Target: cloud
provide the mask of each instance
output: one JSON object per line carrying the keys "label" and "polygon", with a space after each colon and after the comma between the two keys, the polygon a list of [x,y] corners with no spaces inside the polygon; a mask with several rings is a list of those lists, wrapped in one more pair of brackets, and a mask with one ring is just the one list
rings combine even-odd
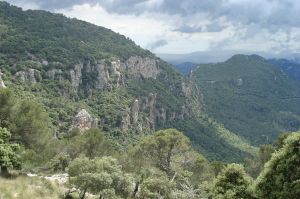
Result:
{"label": "cloud", "polygon": [[154,50],[160,47],[167,45],[169,43],[167,41],[163,39],[160,39],[148,45],[150,50]]}
{"label": "cloud", "polygon": [[204,31],[204,27],[200,26],[199,26],[183,25],[179,27],[174,29],[174,31],[176,31],[184,33],[193,33],[202,32]]}
{"label": "cloud", "polygon": [[[144,13],[165,14],[172,16],[180,16],[183,22],[187,22],[186,27],[191,27],[191,29],[198,29],[197,24],[193,26],[189,24],[191,19],[198,20],[197,16],[201,13],[214,22],[209,26],[213,29],[219,25],[215,24],[219,19],[224,18],[232,23],[249,25],[247,24],[256,24],[264,28],[275,30],[279,27],[283,27],[288,28],[289,26],[300,27],[300,17],[298,17],[300,10],[300,1],[296,0],[212,0],[146,0],[62,0],[9,0],[7,1],[18,5],[22,5],[29,7],[28,5],[33,5],[42,9],[53,10],[70,8],[75,5],[89,4],[91,5],[100,4],[107,12],[111,13],[137,15],[143,15]],[[183,29],[184,33],[187,29]],[[182,30],[179,27],[178,30]]]}
{"label": "cloud", "polygon": [[[99,1],[97,0],[25,0],[27,1],[21,0],[7,0],[7,2],[20,6],[24,8],[23,4],[24,5],[30,5],[34,6],[34,8],[38,7],[40,9],[52,10],[65,8],[72,7],[72,6],[86,3],[93,4]],[[26,9],[30,8],[30,9],[32,8],[28,7]]]}
{"label": "cloud", "polygon": [[300,40],[300,1],[296,0],[183,0],[69,0],[9,0],[7,1],[25,8],[38,8],[62,13],[70,17],[75,17],[102,26],[104,26],[129,37],[144,48],[148,48],[159,53],[183,53],[197,51],[206,51],[219,49],[228,50],[251,51],[282,51],[299,52]]}
{"label": "cloud", "polygon": [[225,27],[224,25],[217,23],[210,23],[205,25],[201,24],[194,25],[184,24],[174,29],[174,31],[180,32],[183,33],[192,33],[209,32],[221,32]]}

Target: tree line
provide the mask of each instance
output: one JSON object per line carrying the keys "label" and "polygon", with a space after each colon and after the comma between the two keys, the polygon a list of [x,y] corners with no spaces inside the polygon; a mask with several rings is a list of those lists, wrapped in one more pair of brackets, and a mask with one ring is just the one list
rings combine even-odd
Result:
{"label": "tree line", "polygon": [[32,170],[49,173],[66,172],[70,175],[66,185],[70,189],[65,193],[64,198],[88,198],[91,193],[101,199],[119,199],[123,198],[154,199],[196,199],[200,198],[223,199],[258,199],[262,198],[271,199],[294,199],[300,197],[300,133],[283,134],[274,145],[265,145],[261,146],[257,156],[247,158],[243,164],[229,163],[214,161],[209,161],[202,155],[194,150],[188,138],[182,133],[175,129],[166,129],[155,132],[123,150],[117,150],[112,141],[99,129],[90,129],[82,134],[76,129],[71,130],[64,138],[54,140],[49,123],[49,118],[41,105],[33,102],[14,100],[9,90],[0,89],[0,164],[2,176],[7,176],[12,169]]}

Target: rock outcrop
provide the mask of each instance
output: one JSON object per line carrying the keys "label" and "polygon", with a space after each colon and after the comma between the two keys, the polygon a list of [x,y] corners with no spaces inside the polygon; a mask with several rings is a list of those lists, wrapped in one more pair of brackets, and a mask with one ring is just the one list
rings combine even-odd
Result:
{"label": "rock outcrop", "polygon": [[[121,77],[121,63],[119,60],[110,62],[108,62],[105,60],[101,60],[96,63],[92,63],[89,61],[75,65],[73,69],[69,70],[69,75],[71,84],[74,89],[78,90],[81,85],[85,89],[93,89],[99,91],[107,89],[110,90],[114,86],[118,86],[123,83],[123,79]],[[53,73],[48,71],[49,75],[53,78]],[[89,80],[90,77],[90,82]]]}
{"label": "rock outcrop", "polygon": [[[124,85],[126,80],[125,77],[143,78],[144,79],[151,78],[155,79],[160,72],[158,65],[157,60],[152,58],[144,58],[136,56],[133,56],[124,62],[117,60],[107,61],[109,60],[99,60],[95,62],[87,61],[82,62],[78,64],[74,65],[72,69],[66,71],[62,71],[60,63],[49,63],[43,60],[42,62],[47,65],[51,64],[52,65],[57,66],[47,71],[45,76],[49,79],[62,81],[60,80],[68,79],[76,92],[82,89],[88,94],[97,93],[98,91],[107,90]],[[39,82],[35,77],[33,69],[29,69],[29,71],[22,71],[18,72],[17,77],[23,81],[29,80],[33,82]]]}
{"label": "rock outcrop", "polygon": [[153,78],[155,79],[160,72],[159,68],[158,67],[157,62],[155,59],[146,57],[146,58],[139,57],[135,56],[131,57],[125,62],[128,72],[128,74],[135,77],[149,78]]}
{"label": "rock outcrop", "polygon": [[141,112],[148,113],[148,121],[151,129],[156,129],[156,128],[164,125],[168,122],[173,122],[177,119],[183,119],[188,115],[190,110],[185,106],[184,105],[178,109],[178,111],[171,110],[166,108],[167,107],[162,107],[157,104],[157,94],[150,93],[147,97],[142,98],[142,101],[140,105],[140,110]]}
{"label": "rock outcrop", "polygon": [[136,123],[137,125],[139,114],[139,102],[136,98],[136,101],[135,99],[131,106],[130,115],[130,120],[131,124],[135,125]]}
{"label": "rock outcrop", "polygon": [[98,63],[97,65],[89,69],[89,72],[95,71],[97,75],[96,81],[95,84],[95,88],[98,90],[104,90],[104,89],[109,87],[109,74],[104,63]]}
{"label": "rock outcrop", "polygon": [[89,129],[98,127],[98,120],[92,117],[85,109],[81,109],[74,118],[73,120],[72,129],[74,128],[78,128],[81,133],[83,133],[87,130]]}
{"label": "rock outcrop", "polygon": [[78,89],[80,84],[82,81],[82,72],[83,64],[81,63],[76,65],[75,65],[73,69],[69,71],[71,85],[77,90]]}
{"label": "rock outcrop", "polygon": [[3,74],[0,69],[0,88],[6,88],[6,84],[5,86],[3,79],[2,81],[2,76]]}
{"label": "rock outcrop", "polygon": [[184,82],[182,82],[182,91],[186,97],[191,97],[193,93],[192,87],[188,84],[187,84]]}
{"label": "rock outcrop", "polygon": [[139,125],[138,120],[139,122],[139,112],[140,108],[139,101],[138,99],[135,99],[132,103],[130,107],[129,107],[124,111],[122,115],[122,119],[120,127],[123,131],[126,131],[131,128],[137,127]]}
{"label": "rock outcrop", "polygon": [[129,110],[126,110],[123,112],[122,119],[120,127],[122,130],[126,132],[130,128],[131,124]]}
{"label": "rock outcrop", "polygon": [[59,80],[59,81],[63,80],[63,73],[61,69],[52,69],[46,72],[47,79],[48,78],[52,80]]}
{"label": "rock outcrop", "polygon": [[149,118],[150,126],[153,130],[155,127],[155,105],[154,107],[156,100],[156,94],[150,93],[149,96],[143,98],[142,101],[141,108],[143,112],[148,112],[149,114]]}
{"label": "rock outcrop", "polygon": [[18,80],[22,82],[27,82],[36,83],[41,81],[42,79],[41,72],[35,69],[29,68],[25,69],[27,70],[19,71],[17,72],[14,77],[15,80]]}

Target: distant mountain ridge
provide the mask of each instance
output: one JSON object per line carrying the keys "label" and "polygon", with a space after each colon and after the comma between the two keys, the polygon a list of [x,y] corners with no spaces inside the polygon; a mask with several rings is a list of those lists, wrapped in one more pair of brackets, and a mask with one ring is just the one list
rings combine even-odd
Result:
{"label": "distant mountain ridge", "polygon": [[196,68],[198,64],[190,62],[186,62],[182,63],[175,64],[177,63],[172,64],[172,66],[182,74],[184,75],[188,75],[190,72]]}
{"label": "distant mountain ridge", "polygon": [[267,59],[282,59],[282,58],[296,62],[300,63],[300,54],[298,53],[283,52],[281,53],[264,52],[256,51],[257,52],[242,50],[221,50],[216,49],[212,50],[202,51],[188,53],[184,54],[157,54],[157,56],[173,64],[178,64],[186,62],[189,62],[201,64],[212,63],[224,62],[229,59],[233,56],[237,54],[243,54],[247,55],[252,54],[256,54],[260,56],[264,57]]}
{"label": "distant mountain ridge", "polygon": [[271,63],[278,66],[289,75],[289,77],[295,80],[300,81],[300,62],[294,61],[296,60],[280,59],[269,59],[271,60],[267,60]]}
{"label": "distant mountain ridge", "polygon": [[226,128],[246,139],[251,141],[254,145],[272,141],[282,132],[289,131],[294,131],[300,129],[300,90],[297,82],[290,78],[286,73],[277,66],[271,64],[262,57],[255,55],[236,55],[223,63],[211,64],[204,64],[200,65],[194,70],[191,78],[199,87],[203,94],[203,99],[206,112],[218,121],[224,124]]}

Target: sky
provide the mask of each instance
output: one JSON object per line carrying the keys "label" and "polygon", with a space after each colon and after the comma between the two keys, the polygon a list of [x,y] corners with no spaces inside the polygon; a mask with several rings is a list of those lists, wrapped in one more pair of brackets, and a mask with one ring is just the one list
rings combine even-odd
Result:
{"label": "sky", "polygon": [[300,52],[300,0],[7,0],[7,2],[21,7],[24,9],[41,9],[63,14],[69,17],[73,17],[90,22],[97,25],[105,27],[129,37],[139,45],[150,50],[155,53],[174,54],[182,54],[200,51],[201,52],[227,51],[256,53],[257,52],[277,54],[291,54]]}

